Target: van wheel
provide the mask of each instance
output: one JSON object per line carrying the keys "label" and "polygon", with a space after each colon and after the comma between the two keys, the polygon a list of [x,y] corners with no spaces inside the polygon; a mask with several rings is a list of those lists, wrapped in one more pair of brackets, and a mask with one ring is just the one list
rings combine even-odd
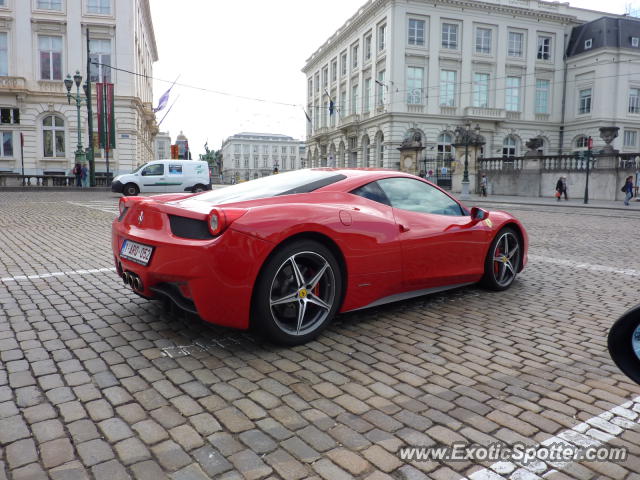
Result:
{"label": "van wheel", "polygon": [[205,186],[201,184],[197,184],[197,185],[193,187],[192,191],[194,192],[192,193],[199,193],[205,191]]}
{"label": "van wheel", "polygon": [[124,195],[127,196],[136,196],[139,192],[139,188],[133,183],[129,183],[124,186],[123,191]]}

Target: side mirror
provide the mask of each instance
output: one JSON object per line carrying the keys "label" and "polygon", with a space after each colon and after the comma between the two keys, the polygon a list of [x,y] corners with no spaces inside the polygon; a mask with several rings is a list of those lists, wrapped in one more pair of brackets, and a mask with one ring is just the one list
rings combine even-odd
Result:
{"label": "side mirror", "polygon": [[610,355],[615,363],[623,373],[640,385],[640,305],[639,305],[627,312],[619,319],[614,324],[611,328],[608,335],[608,347]]}
{"label": "side mirror", "polygon": [[479,221],[487,219],[489,217],[489,213],[488,211],[478,207],[472,207],[471,210],[470,214],[472,221]]}

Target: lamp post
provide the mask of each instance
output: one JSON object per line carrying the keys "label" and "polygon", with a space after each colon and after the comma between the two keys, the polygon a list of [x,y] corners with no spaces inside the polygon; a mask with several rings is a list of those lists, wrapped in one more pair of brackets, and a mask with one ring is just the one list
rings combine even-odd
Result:
{"label": "lamp post", "polygon": [[[86,103],[86,98],[83,98],[80,93],[80,86],[82,82],[82,77],[78,70],[72,78],[69,73],[64,81],[67,92],[68,103],[71,104],[72,99],[75,101],[77,109],[77,137],[78,139],[77,148],[75,152],[75,162],[81,164],[86,161],[85,153],[82,144],[82,138],[81,133],[82,129],[81,122],[81,115],[80,110],[83,103]],[[76,94],[70,93],[74,82],[76,86]]]}
{"label": "lamp post", "polygon": [[464,169],[463,173],[461,199],[469,199],[470,182],[469,177],[469,146],[471,145],[476,148],[484,143],[480,134],[480,127],[478,123],[472,132],[471,127],[471,123],[467,122],[463,127],[459,127],[456,129],[457,141],[455,146],[465,146],[465,154]]}

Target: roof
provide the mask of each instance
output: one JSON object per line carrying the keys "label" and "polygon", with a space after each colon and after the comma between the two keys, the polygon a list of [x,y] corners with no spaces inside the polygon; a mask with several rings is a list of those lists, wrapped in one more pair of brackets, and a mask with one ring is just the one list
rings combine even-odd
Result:
{"label": "roof", "polygon": [[573,28],[567,48],[567,57],[571,57],[600,48],[610,47],[611,48],[620,48],[636,50],[640,53],[640,40],[637,40],[636,46],[633,46],[633,38],[640,38],[640,20],[633,17],[624,17],[626,18],[604,16],[598,19]]}

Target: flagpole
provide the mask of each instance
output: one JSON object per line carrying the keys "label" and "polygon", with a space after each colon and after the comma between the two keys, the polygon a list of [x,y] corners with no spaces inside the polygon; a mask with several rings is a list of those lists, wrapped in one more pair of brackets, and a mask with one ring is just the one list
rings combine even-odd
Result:
{"label": "flagpole", "polygon": [[158,129],[162,123],[167,116],[170,112],[173,107],[179,98],[179,95],[169,108],[166,113],[163,117],[158,124]]}

